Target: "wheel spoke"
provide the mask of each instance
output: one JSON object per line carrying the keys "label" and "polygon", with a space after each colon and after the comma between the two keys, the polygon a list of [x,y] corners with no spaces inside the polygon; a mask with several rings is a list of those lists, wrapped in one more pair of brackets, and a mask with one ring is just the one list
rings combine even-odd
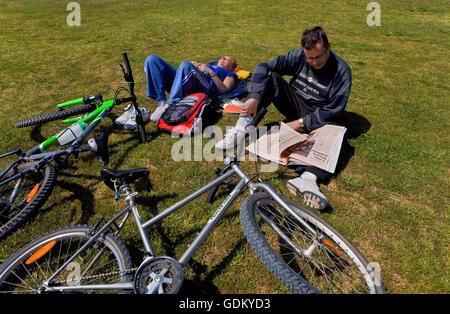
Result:
{"label": "wheel spoke", "polygon": [[[307,280],[310,284],[323,292],[336,293],[366,293],[371,292],[374,285],[368,275],[366,267],[367,263],[357,250],[346,240],[321,219],[293,202],[285,200],[290,206],[295,215],[286,210],[267,194],[261,193],[255,193],[246,199],[241,209],[241,221],[247,240],[251,243],[257,254],[273,273],[284,282],[290,281],[289,287],[298,287],[300,293],[307,291],[303,283],[303,278]],[[298,281],[289,277],[289,273],[280,270],[288,267],[298,275]],[[377,291],[384,291],[382,288]]]}
{"label": "wheel spoke", "polygon": [[[105,284],[130,281],[132,275],[128,271],[131,267],[129,253],[116,235],[106,235],[101,237],[101,243],[95,241],[78,255],[72,262],[55,277],[51,284],[50,289],[46,289],[45,281],[54,276],[54,271],[59,270],[61,266],[90,239],[89,231],[90,227],[69,227],[54,231],[35,240],[14,254],[14,256],[20,256],[20,260],[9,258],[5,261],[0,270],[0,293],[4,293],[53,292],[58,291],[58,286],[67,288],[75,283],[85,285],[89,283]],[[57,243],[47,250],[39,251],[43,246],[53,241]],[[24,263],[32,256],[28,266]],[[111,289],[105,291],[111,293]]]}
{"label": "wheel spoke", "polygon": [[7,172],[1,180],[9,179],[18,174],[22,175],[0,187],[0,240],[3,239],[15,230],[21,224],[25,222],[32,217],[33,212],[39,208],[49,195],[55,182],[56,173],[54,167],[50,164],[43,164],[41,168],[27,173],[25,171],[38,162],[36,161],[30,161],[28,162],[18,163]]}

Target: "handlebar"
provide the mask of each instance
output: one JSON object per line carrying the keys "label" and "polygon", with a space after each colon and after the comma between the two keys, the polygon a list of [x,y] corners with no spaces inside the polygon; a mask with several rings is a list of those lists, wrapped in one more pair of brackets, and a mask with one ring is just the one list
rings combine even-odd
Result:
{"label": "handlebar", "polygon": [[129,86],[131,94],[133,97],[135,96],[134,91],[134,79],[133,77],[131,68],[127,54],[128,53],[122,53],[122,57],[125,65],[125,70],[121,64],[121,66],[124,74],[124,78],[126,82]]}
{"label": "handlebar", "polygon": [[134,82],[132,78],[132,72],[131,68],[127,54],[128,53],[122,53],[122,55],[126,68],[126,72],[129,76],[130,77],[132,82]]}
{"label": "handlebar", "polygon": [[97,100],[97,101],[102,98],[102,96],[98,94],[93,96],[88,96],[81,98],[73,100],[58,104],[55,106],[59,109],[70,106],[78,104],[89,104],[95,100]]}
{"label": "handlebar", "polygon": [[120,65],[122,68],[124,75],[125,80],[129,87],[129,90],[131,95],[133,107],[134,107],[137,113],[136,120],[138,126],[138,130],[141,136],[141,142],[144,143],[146,142],[145,127],[140,109],[138,107],[135,94],[134,91],[134,79],[133,77],[131,68],[127,54],[128,53],[122,53],[122,57],[125,65],[126,70],[124,69],[122,65]]}
{"label": "handlebar", "polygon": [[117,105],[118,105],[130,102],[134,102],[136,99],[136,97],[130,97],[126,98],[121,98],[115,99],[114,104]]}
{"label": "handlebar", "polygon": [[268,111],[267,108],[264,107],[259,110],[250,124],[251,125],[255,127],[263,118],[267,112]]}

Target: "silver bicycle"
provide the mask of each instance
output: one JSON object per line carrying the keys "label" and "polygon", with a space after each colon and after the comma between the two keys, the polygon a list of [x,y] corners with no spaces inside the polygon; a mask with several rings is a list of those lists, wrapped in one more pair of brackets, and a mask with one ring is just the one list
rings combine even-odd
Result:
{"label": "silver bicycle", "polygon": [[[240,193],[248,187],[250,194],[243,203],[240,210],[240,222],[247,241],[260,259],[277,278],[294,293],[386,293],[378,274],[372,271],[364,256],[343,236],[322,219],[302,206],[279,195],[272,186],[261,181],[258,174],[252,179],[244,172],[236,158],[226,157],[224,169],[217,173],[219,177],[145,222],[141,218],[135,200],[136,192],[132,191],[130,184],[149,173],[146,168],[119,171],[105,168],[101,169],[101,176],[106,185],[116,193],[116,198],[123,198],[128,206],[104,224],[101,218],[95,226],[77,226],[61,228],[39,236],[10,256],[0,267],[0,293],[45,293],[64,292],[109,293],[170,294],[178,292],[184,280],[184,268],[195,252]],[[225,182],[229,184],[233,176],[240,179],[181,257],[156,256],[146,229],[155,224],[206,192],[210,192],[208,200],[212,199],[219,186]],[[127,248],[120,238],[119,233],[130,216],[133,216],[143,244],[145,255],[142,262],[133,265]]]}

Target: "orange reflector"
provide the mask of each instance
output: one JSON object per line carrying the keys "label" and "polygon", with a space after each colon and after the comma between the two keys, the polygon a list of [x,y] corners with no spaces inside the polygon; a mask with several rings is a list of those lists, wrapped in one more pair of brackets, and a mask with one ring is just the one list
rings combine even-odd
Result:
{"label": "orange reflector", "polygon": [[33,254],[25,263],[27,265],[31,264],[39,259],[52,249],[56,243],[56,241],[52,241],[42,247]]}
{"label": "orange reflector", "polygon": [[337,254],[342,256],[343,254],[344,256],[343,252],[336,247],[326,239],[325,240],[324,238],[323,243],[329,247]]}
{"label": "orange reflector", "polygon": [[31,202],[32,198],[33,199],[37,192],[39,188],[39,184],[36,184],[30,193],[26,201],[27,203]]}

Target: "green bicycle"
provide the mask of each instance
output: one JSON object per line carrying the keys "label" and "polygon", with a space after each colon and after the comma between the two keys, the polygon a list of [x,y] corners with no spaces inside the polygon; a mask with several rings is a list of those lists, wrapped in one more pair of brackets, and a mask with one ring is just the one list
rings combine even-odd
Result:
{"label": "green bicycle", "polygon": [[[127,54],[122,54],[126,69],[121,65],[128,88],[122,87],[118,88],[112,100],[103,101],[102,95],[89,96],[61,104],[59,108],[70,106],[83,103],[81,110],[89,108],[94,110],[80,117],[70,119],[62,122],[71,123],[71,125],[24,153],[19,148],[0,155],[0,159],[13,155],[18,155],[17,159],[8,165],[0,174],[0,240],[4,239],[30,218],[43,204],[50,195],[56,182],[57,170],[65,167],[72,156],[78,156],[80,152],[93,151],[98,156],[102,164],[106,165],[109,161],[106,153],[107,147],[107,135],[103,134],[97,138],[90,139],[87,147],[80,147],[84,140],[112,110],[114,106],[126,103],[130,103],[136,108],[138,128],[141,138],[141,143],[146,141],[144,124],[134,91],[134,81]],[[67,110],[61,110],[65,115],[48,115],[22,120],[21,126],[27,125],[38,124],[49,121],[49,117],[67,117]],[[52,146],[66,146],[63,149],[47,152]],[[130,97],[118,98],[119,93],[126,91]],[[69,110],[72,114],[80,110]]]}

